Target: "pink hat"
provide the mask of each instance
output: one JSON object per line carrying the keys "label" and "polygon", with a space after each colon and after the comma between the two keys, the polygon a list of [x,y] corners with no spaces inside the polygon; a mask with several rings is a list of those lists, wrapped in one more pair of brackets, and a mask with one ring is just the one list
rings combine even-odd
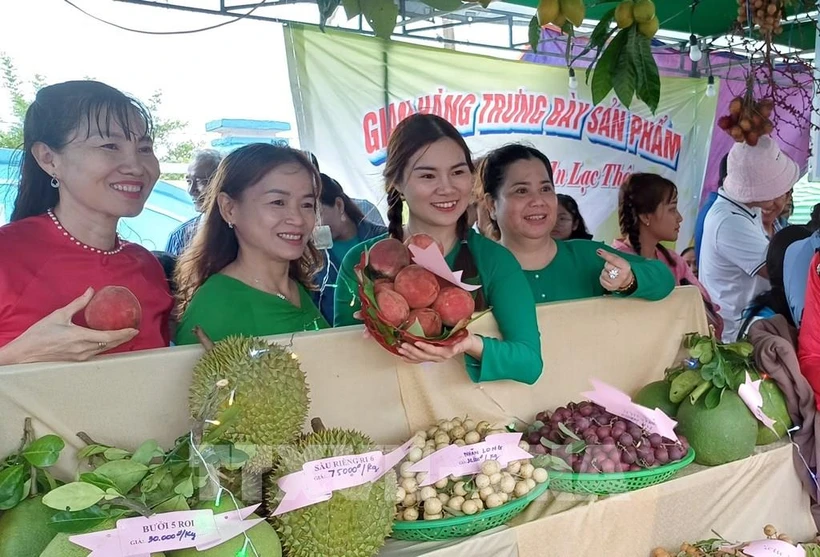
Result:
{"label": "pink hat", "polygon": [[754,203],[774,200],[791,190],[800,177],[799,166],[782,152],[776,142],[769,136],[762,136],[756,146],[752,147],[745,143],[735,143],[728,156],[728,172],[723,184],[724,191],[733,199],[742,203]]}

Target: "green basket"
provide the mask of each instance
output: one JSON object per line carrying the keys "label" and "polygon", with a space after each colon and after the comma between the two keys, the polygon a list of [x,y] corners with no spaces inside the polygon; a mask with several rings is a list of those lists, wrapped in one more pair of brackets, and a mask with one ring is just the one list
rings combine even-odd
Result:
{"label": "green basket", "polygon": [[474,515],[453,517],[439,520],[426,521],[422,520],[410,521],[394,521],[392,537],[399,540],[418,541],[437,541],[470,536],[505,524],[525,509],[529,503],[541,496],[548,489],[550,482],[549,478],[545,483],[539,484],[524,497],[514,500],[495,508],[482,511]]}
{"label": "green basket", "polygon": [[573,473],[550,471],[550,488],[554,491],[585,494],[604,495],[623,493],[647,487],[661,483],[669,479],[683,468],[692,463],[695,457],[694,451],[691,447],[683,459],[657,468],[628,472],[603,474]]}

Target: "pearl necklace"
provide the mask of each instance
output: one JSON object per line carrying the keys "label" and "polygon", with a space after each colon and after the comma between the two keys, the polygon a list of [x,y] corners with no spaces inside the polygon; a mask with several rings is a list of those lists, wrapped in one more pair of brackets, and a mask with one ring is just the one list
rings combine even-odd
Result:
{"label": "pearl necklace", "polygon": [[119,245],[113,250],[107,251],[89,246],[81,242],[67,232],[57,218],[53,211],[50,209],[46,212],[57,228],[62,232],[63,236],[67,237],[78,246],[93,253],[104,255],[114,255],[122,251],[124,247],[124,242],[117,236],[116,240]]}

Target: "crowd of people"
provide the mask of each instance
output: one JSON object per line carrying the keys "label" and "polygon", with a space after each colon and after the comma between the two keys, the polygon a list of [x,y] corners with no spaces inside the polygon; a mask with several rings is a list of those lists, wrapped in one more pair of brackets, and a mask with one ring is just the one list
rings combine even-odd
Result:
{"label": "crowd of people", "polygon": [[[700,291],[710,324],[725,342],[743,336],[753,321],[780,314],[796,327],[815,304],[808,278],[820,272],[814,257],[820,238],[816,226],[787,226],[792,189],[799,176],[798,167],[766,136],[754,148],[738,142],[722,163],[720,188],[706,200],[697,221],[695,245],[679,254],[674,250],[682,222],[675,183],[657,174],[634,173],[621,185],[618,202],[620,236],[611,246],[593,240],[574,198],[556,192],[549,156],[528,145],[515,143],[496,148],[476,161],[461,135],[449,122],[432,114],[416,114],[400,122],[390,136],[384,169],[388,211],[386,223],[372,204],[349,196],[339,182],[320,171],[317,159],[301,150],[259,143],[241,147],[224,157],[214,149],[197,152],[185,178],[198,215],[172,233],[164,253],[153,253],[117,237],[118,220],[139,214],[160,172],[152,147],[152,117],[139,101],[97,81],[72,81],[40,89],[25,118],[22,175],[12,221],[0,229],[0,251],[5,255],[0,274],[0,364],[87,359],[100,354],[197,343],[193,328],[199,324],[214,341],[233,334],[262,336],[357,324],[360,304],[353,268],[364,250],[382,238],[426,233],[442,244],[448,265],[477,285],[476,310],[490,308],[502,334],[497,339],[470,333],[460,342],[447,348],[423,342],[404,343],[398,351],[407,362],[435,362],[462,356],[473,382],[509,379],[533,384],[543,368],[536,304],[606,296],[662,300],[677,286],[693,285]],[[143,306],[140,330],[100,331],[87,328],[82,311],[95,291],[112,283],[130,288]],[[327,232],[320,242],[317,227]]]}

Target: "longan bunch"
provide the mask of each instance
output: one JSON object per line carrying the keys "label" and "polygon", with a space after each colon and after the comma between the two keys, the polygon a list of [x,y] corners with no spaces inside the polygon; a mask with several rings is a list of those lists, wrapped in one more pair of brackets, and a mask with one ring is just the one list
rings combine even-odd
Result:
{"label": "longan bunch", "polygon": [[737,20],[741,25],[745,25],[748,21],[748,6],[751,2],[753,23],[759,27],[760,32],[764,37],[769,38],[773,35],[779,35],[783,32],[782,21],[784,14],[784,5],[783,0],[737,0],[738,4],[738,16]]}
{"label": "longan bunch", "polygon": [[[682,543],[678,552],[671,552],[661,547],[654,548],[650,557],[725,557],[729,556],[744,557],[748,554],[743,552],[743,547],[747,544],[742,544],[738,547],[729,548],[729,543],[722,539],[712,539],[708,540],[704,540],[691,544],[687,542]],[[764,535],[769,539],[777,539],[791,544],[795,543],[785,534],[780,534],[773,525],[769,524],[763,528]]]}
{"label": "longan bunch", "polygon": [[745,97],[736,97],[730,102],[729,109],[730,113],[719,118],[717,123],[719,127],[725,131],[737,142],[745,142],[751,146],[756,146],[761,135],[768,135],[773,131],[774,125],[770,118],[775,105],[771,99],[762,99],[756,102],[749,94]]}
{"label": "longan bunch", "polygon": [[[474,444],[484,441],[487,435],[506,432],[502,430],[493,430],[488,422],[457,418],[452,420],[444,420],[425,431],[419,431],[414,434],[414,446],[399,468],[399,485],[396,496],[397,520],[405,521],[426,520],[437,520],[452,516],[473,515],[487,509],[496,508],[511,500],[525,496],[540,483],[547,482],[548,476],[546,469],[536,467],[526,460],[511,462],[503,469],[498,461],[490,460],[483,462],[479,474],[463,477],[450,476],[428,486],[420,487],[425,478],[425,474],[408,471],[413,464],[452,444],[462,446]],[[525,450],[529,445],[523,440],[519,446]]]}

